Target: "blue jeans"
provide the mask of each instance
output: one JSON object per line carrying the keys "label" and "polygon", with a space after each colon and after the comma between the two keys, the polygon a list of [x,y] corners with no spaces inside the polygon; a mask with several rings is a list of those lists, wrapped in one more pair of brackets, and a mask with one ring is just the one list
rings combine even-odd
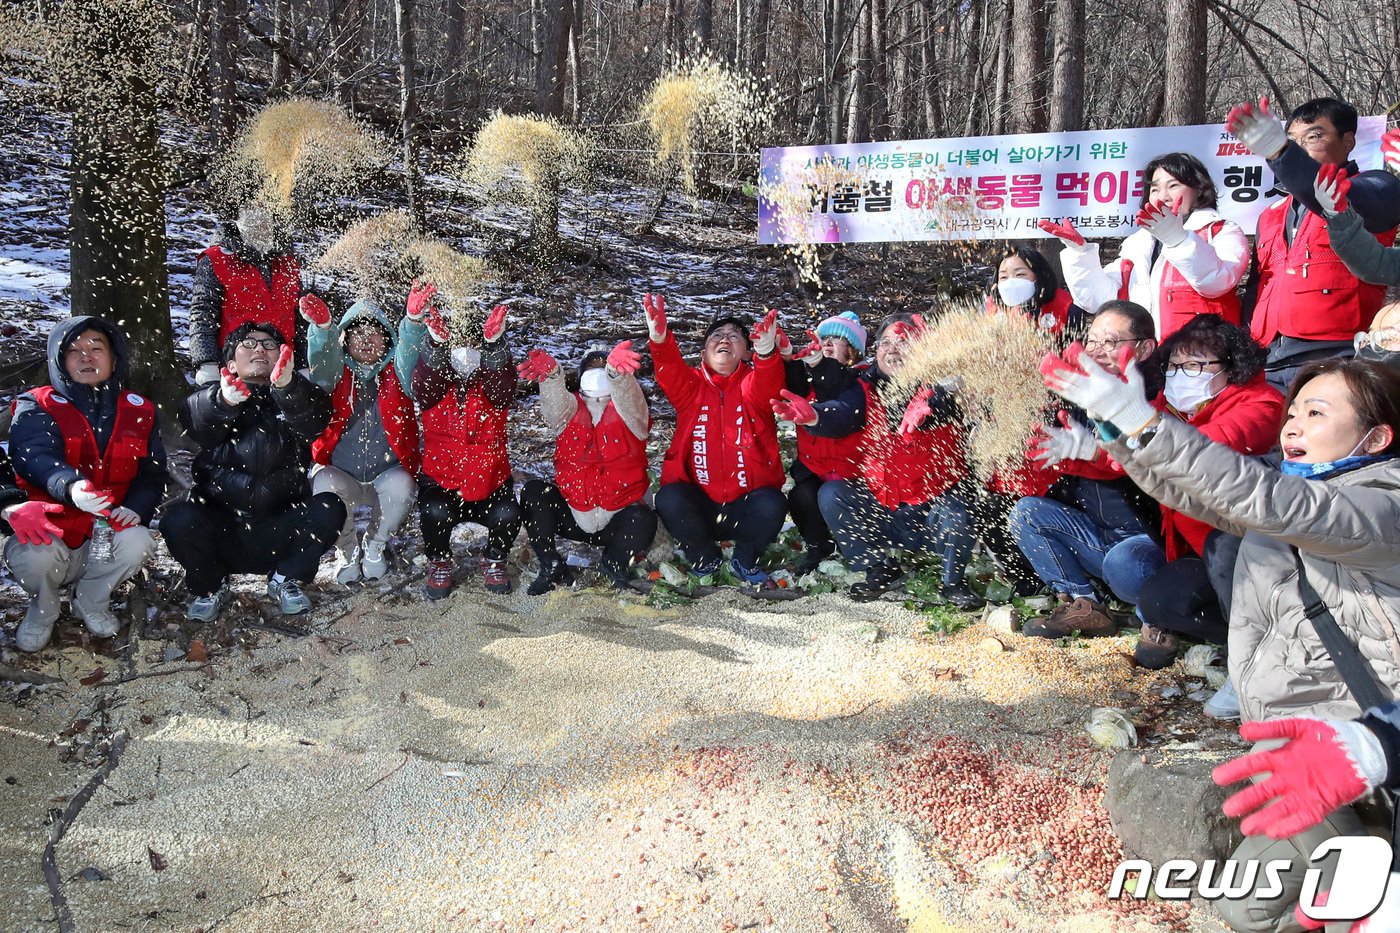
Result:
{"label": "blue jeans", "polygon": [[1113,595],[1125,603],[1136,605],[1143,584],[1167,563],[1163,549],[1148,535],[1135,528],[1126,530],[1107,529],[1092,521],[1084,512],[1054,500],[1036,497],[1027,497],[1020,500],[1011,510],[1010,523],[1017,545],[1043,581],[1055,591],[1073,597],[1097,598],[1095,579],[1102,580]]}
{"label": "blue jeans", "polygon": [[942,557],[942,581],[945,586],[962,583],[975,537],[970,508],[960,496],[950,492],[920,505],[904,504],[893,510],[879,503],[863,481],[838,480],[825,483],[818,493],[819,505],[843,557],[855,569],[868,570],[885,562],[887,549],[891,547],[934,554]]}

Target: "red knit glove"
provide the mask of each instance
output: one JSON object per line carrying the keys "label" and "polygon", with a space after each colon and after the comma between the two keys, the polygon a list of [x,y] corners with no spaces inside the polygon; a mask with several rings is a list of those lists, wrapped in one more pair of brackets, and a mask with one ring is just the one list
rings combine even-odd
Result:
{"label": "red knit glove", "polygon": [[1347,201],[1351,184],[1346,168],[1332,163],[1321,165],[1314,184],[1315,197],[1327,218],[1343,212],[1347,209]]}
{"label": "red knit glove", "polygon": [[302,296],[299,302],[299,310],[302,317],[315,326],[323,328],[329,326],[331,318],[330,309],[322,299],[314,294],[309,293]]}
{"label": "red knit glove", "polygon": [[911,400],[905,411],[898,429],[901,436],[907,436],[916,431],[926,418],[931,415],[930,399],[933,391],[932,387],[926,386],[919,390]]}
{"label": "red knit glove", "polygon": [[558,370],[558,363],[548,352],[538,349],[529,350],[526,360],[517,365],[517,371],[520,378],[534,382],[540,382]]}
{"label": "red knit glove", "polygon": [[780,356],[785,360],[789,360],[794,358],[794,348],[791,340],[783,328],[777,327],[777,350]]}
{"label": "red knit glove", "polygon": [[1039,221],[1038,226],[1041,230],[1058,238],[1070,245],[1079,246],[1085,245],[1085,239],[1074,226],[1071,220],[1067,218],[1062,223],[1057,224],[1047,219]]}
{"label": "red knit glove", "polygon": [[814,330],[809,329],[805,332],[809,338],[810,342],[800,350],[794,354],[794,359],[810,360],[815,353],[816,360],[819,360],[822,356],[823,349],[821,341]]}
{"label": "red knit glove", "polygon": [[665,340],[667,329],[667,321],[664,296],[657,294],[645,293],[643,297],[643,306],[647,321],[649,339],[656,344]]}
{"label": "red knit glove", "polygon": [[435,343],[442,344],[447,342],[450,338],[450,328],[439,310],[434,306],[430,304],[425,307],[422,322],[428,331],[431,338]]}
{"label": "red knit glove", "polygon": [[293,347],[289,344],[283,344],[270,375],[270,383],[275,388],[282,389],[287,387],[290,383],[294,374],[293,357]]}
{"label": "red knit glove", "polygon": [[778,419],[807,427],[816,424],[818,420],[818,414],[808,400],[791,392],[784,388],[780,393],[781,398],[772,400],[771,404],[774,412]]}
{"label": "red knit glove", "polygon": [[609,353],[607,357],[607,365],[620,375],[634,375],[641,369],[641,355],[632,349],[632,340],[625,340],[616,345]]}
{"label": "red knit glove", "polygon": [[1400,128],[1394,128],[1385,133],[1381,140],[1381,153],[1386,164],[1392,171],[1400,171]]}
{"label": "red knit glove", "polygon": [[62,513],[64,506],[59,503],[34,501],[28,501],[11,506],[5,510],[5,517],[20,543],[28,545],[46,545],[51,543],[55,537],[61,537],[63,531],[49,519],[49,514]]}
{"label": "red knit glove", "polygon": [[427,312],[435,307],[433,301],[437,288],[431,283],[420,285],[419,280],[414,278],[408,297],[406,305],[406,315],[412,322],[423,322]]}
{"label": "red knit glove", "polygon": [[495,306],[487,317],[483,326],[483,337],[486,342],[491,343],[497,341],[504,333],[505,320],[508,312],[508,306],[503,304]]}

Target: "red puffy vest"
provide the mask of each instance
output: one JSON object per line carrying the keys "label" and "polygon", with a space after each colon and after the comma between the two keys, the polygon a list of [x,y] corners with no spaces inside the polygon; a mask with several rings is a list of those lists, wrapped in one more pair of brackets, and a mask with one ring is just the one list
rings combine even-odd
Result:
{"label": "red puffy vest", "polygon": [[[1305,212],[1290,246],[1284,237],[1285,225],[1293,199],[1289,197],[1269,206],[1258,219],[1255,247],[1259,265],[1258,301],[1251,320],[1251,335],[1266,347],[1280,334],[1294,338],[1320,341],[1351,340],[1357,332],[1368,329],[1385,296],[1386,287],[1360,282],[1331,249],[1325,221],[1309,211]],[[1374,235],[1386,247],[1395,243],[1396,229]]]}
{"label": "red puffy vest", "polygon": [[[798,425],[796,433],[797,439],[798,460],[822,480],[852,479],[860,474],[860,466],[863,455],[863,432],[855,431],[838,439],[814,435],[803,426]],[[809,392],[806,397],[808,401],[815,401],[816,392]]]}
{"label": "red puffy vest", "polygon": [[[1160,317],[1159,328],[1163,339],[1180,329],[1198,314],[1215,314],[1232,323],[1238,324],[1241,319],[1241,308],[1238,294],[1234,289],[1216,298],[1207,298],[1196,291],[1170,262],[1164,262],[1159,285],[1158,309]],[[1196,232],[1209,243],[1220,231],[1227,221],[1222,220]]]}
{"label": "red puffy vest", "polygon": [[474,381],[461,401],[455,388],[450,389],[443,399],[422,414],[423,449],[422,472],[446,489],[455,490],[467,501],[479,501],[502,486],[511,476],[506,443],[507,409],[497,408],[488,401],[480,381]]}
{"label": "red puffy vest", "polygon": [[[402,388],[391,360],[377,375],[379,413],[391,448],[405,470],[414,474],[418,473],[421,461],[418,424],[412,399]],[[313,461],[320,464],[329,464],[334,450],[349,420],[353,409],[355,380],[350,369],[345,367],[332,395],[333,411],[332,419],[324,432],[312,445],[311,452]]]}
{"label": "red puffy vest", "polygon": [[257,267],[218,245],[213,245],[200,254],[209,259],[213,270],[224,291],[219,340],[220,348],[236,328],[246,323],[269,323],[278,328],[286,339],[291,340],[295,334],[301,288],[299,265],[295,257],[289,254],[281,254],[271,260],[271,286]]}
{"label": "red puffy vest", "polygon": [[895,509],[904,504],[922,504],[935,498],[957,483],[967,472],[959,429],[951,424],[902,436],[897,433],[898,423],[891,428],[877,390],[866,381],[867,415],[864,433],[864,455],[860,471],[877,501],[886,508]]}
{"label": "red puffy vest", "polygon": [[578,400],[578,410],[558,438],[554,460],[556,483],[564,499],[573,508],[584,512],[598,507],[615,512],[640,500],[648,489],[646,441],[634,435],[610,401],[596,426],[581,396]]}
{"label": "red puffy vest", "polygon": [[[99,455],[95,436],[87,419],[50,386],[33,389],[28,394],[57,424],[64,439],[64,459],[67,464],[77,470],[93,485],[111,491],[114,505],[120,505],[139,470],[139,461],[149,453],[149,438],[155,421],[156,409],[152,402],[137,394],[125,391],[119,393],[114,424],[105,451]],[[91,534],[94,516],[66,503],[62,512],[49,518],[62,530],[62,539],[69,548],[78,548]],[[18,485],[32,501],[57,502],[44,491],[17,477]]]}

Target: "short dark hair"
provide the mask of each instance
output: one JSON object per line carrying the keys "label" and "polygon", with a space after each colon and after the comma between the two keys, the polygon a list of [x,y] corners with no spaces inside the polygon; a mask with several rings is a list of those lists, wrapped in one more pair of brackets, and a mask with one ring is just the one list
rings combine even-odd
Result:
{"label": "short dark hair", "polygon": [[1346,383],[1352,406],[1356,411],[1361,427],[1368,429],[1383,425],[1391,427],[1394,437],[1382,453],[1400,453],[1400,374],[1383,363],[1353,358],[1330,358],[1306,364],[1298,373],[1290,386],[1286,399],[1285,414],[1305,385],[1314,378],[1327,375],[1339,375]]}
{"label": "short dark hair", "polygon": [[1141,206],[1146,206],[1150,198],[1150,191],[1153,177],[1158,168],[1165,169],[1171,176],[1196,191],[1196,207],[1213,208],[1217,206],[1218,196],[1217,189],[1206,167],[1193,155],[1183,152],[1172,152],[1154,158],[1146,166],[1143,176],[1143,191]]}
{"label": "short dark hair", "polygon": [[1174,353],[1194,351],[1220,359],[1224,363],[1230,385],[1244,385],[1255,379],[1263,370],[1268,351],[1253,340],[1248,329],[1229,322],[1215,314],[1198,314],[1180,329],[1164,339],[1144,366],[1160,370],[1163,374]]}
{"label": "short dark hair", "polygon": [[1312,123],[1323,117],[1327,118],[1339,134],[1354,133],[1358,130],[1358,112],[1352,105],[1335,98],[1316,98],[1300,105],[1291,112],[1284,128],[1290,127],[1296,122]]}
{"label": "short dark hair", "polygon": [[283,343],[287,342],[285,337],[277,327],[267,322],[245,322],[233,330],[225,341],[223,348],[223,362],[226,364],[233,359],[239,342],[253,332],[263,332]]}
{"label": "short dark hair", "polygon": [[727,315],[716,318],[710,322],[703,334],[702,343],[707,342],[710,336],[723,326],[731,325],[737,328],[743,337],[747,346],[752,348],[752,342],[749,335],[750,324],[743,319],[732,315]]}
{"label": "short dark hair", "polygon": [[1022,245],[1008,247],[999,257],[990,282],[989,293],[997,304],[1001,304],[997,286],[997,277],[1001,263],[1012,257],[1018,258],[1030,268],[1035,277],[1036,290],[1029,304],[1035,308],[1040,308],[1051,302],[1060,288],[1060,280],[1049,261],[1035,248]]}
{"label": "short dark hair", "polygon": [[875,332],[874,338],[869,345],[873,348],[877,347],[886,331],[898,323],[913,325],[914,321],[913,314],[908,312],[895,312],[882,319]]}
{"label": "short dark hair", "polygon": [[1154,320],[1148,310],[1139,304],[1128,300],[1114,299],[1102,304],[1094,315],[1095,318],[1107,314],[1115,314],[1123,317],[1129,322],[1129,331],[1135,339],[1156,339],[1156,328]]}

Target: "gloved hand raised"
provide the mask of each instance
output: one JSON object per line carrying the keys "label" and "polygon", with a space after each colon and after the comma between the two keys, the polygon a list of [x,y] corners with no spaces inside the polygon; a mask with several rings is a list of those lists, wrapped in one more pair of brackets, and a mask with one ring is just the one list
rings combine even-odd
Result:
{"label": "gloved hand raised", "polygon": [[311,324],[321,328],[329,327],[331,320],[331,313],[329,308],[323,300],[314,294],[309,293],[300,297],[299,308],[300,315]]}
{"label": "gloved hand raised", "polygon": [[1076,340],[1061,357],[1049,352],[1043,359],[1040,368],[1047,388],[1089,413],[1098,420],[1108,422],[1125,434],[1136,435],[1157,419],[1158,413],[1147,399],[1143,377],[1132,359],[1132,347],[1126,343],[1120,350],[1120,364],[1124,377],[1115,376],[1090,357]]}
{"label": "gloved hand raised", "polygon": [[528,352],[526,360],[517,365],[517,373],[521,379],[534,382],[541,382],[559,369],[557,362],[548,352],[538,349],[533,349]]}
{"label": "gloved hand raised", "polygon": [[808,400],[784,388],[780,393],[781,398],[773,400],[771,404],[777,419],[803,426],[810,426],[816,424],[818,420],[818,414]]}
{"label": "gloved hand raised", "polygon": [[1185,228],[1183,219],[1179,215],[1181,199],[1180,197],[1169,207],[1163,202],[1151,201],[1136,214],[1136,224],[1145,229],[1164,247],[1173,247],[1186,241],[1190,234]]}
{"label": "gloved hand raised", "polygon": [[631,340],[624,340],[617,344],[609,353],[607,359],[607,366],[620,375],[634,375],[641,369],[641,359],[640,354],[633,350]]}
{"label": "gloved hand raised", "polygon": [[61,503],[35,501],[31,500],[6,507],[3,512],[4,519],[9,523],[14,534],[21,544],[32,545],[46,545],[62,535],[62,530],[49,519],[49,515],[61,513],[64,507]]}
{"label": "gloved hand raised", "polygon": [[94,485],[91,481],[84,479],[72,484],[69,489],[69,496],[75,506],[79,509],[90,514],[97,515],[109,510],[113,503],[113,496],[110,491]]}
{"label": "gloved hand raised", "polygon": [[1400,128],[1393,128],[1383,135],[1381,142],[1381,148],[1383,159],[1387,167],[1393,171],[1400,172]]}
{"label": "gloved hand raised", "polygon": [[1269,110],[1267,97],[1262,97],[1257,106],[1248,102],[1236,106],[1229,112],[1226,122],[1227,129],[1255,155],[1273,159],[1283,150],[1289,141],[1282,124]]}
{"label": "gloved hand raised", "polygon": [[436,286],[430,282],[421,286],[419,280],[415,278],[412,283],[406,305],[406,315],[409,320],[419,324],[423,322],[428,311],[435,308],[433,299],[436,293]]}
{"label": "gloved hand raised", "polygon": [[220,397],[228,406],[235,407],[241,404],[252,395],[245,382],[225,366],[220,373]]}
{"label": "gloved hand raised", "polygon": [[1325,215],[1329,218],[1347,210],[1347,201],[1351,185],[1347,170],[1343,167],[1332,163],[1321,165],[1314,183],[1315,196]]}
{"label": "gloved hand raised", "polygon": [[777,327],[777,351],[784,360],[790,360],[794,358],[794,348],[790,338],[782,327]]}
{"label": "gloved hand raised", "polygon": [[793,358],[802,360],[810,365],[815,365],[820,362],[823,357],[823,347],[820,339],[814,330],[808,329],[806,333],[809,339],[809,343],[795,353]]}
{"label": "gloved hand raised", "polygon": [[659,343],[665,340],[667,332],[667,321],[664,296],[657,294],[645,293],[643,299],[643,304],[648,329],[649,339],[654,343]]}
{"label": "gloved hand raised", "polygon": [[505,322],[508,311],[508,305],[501,304],[494,307],[485,320],[483,327],[483,338],[486,343],[496,343],[505,333]]}
{"label": "gloved hand raised", "polygon": [[764,316],[755,326],[751,333],[750,337],[755,353],[760,356],[765,357],[772,355],[775,351],[777,346],[777,327],[776,323],[777,313],[776,309],[769,309]]}
{"label": "gloved hand raised", "polygon": [[1089,428],[1071,420],[1066,411],[1060,411],[1057,416],[1061,427],[1047,425],[1042,428],[1045,438],[1031,450],[1031,457],[1047,468],[1067,460],[1090,460],[1096,456],[1098,448],[1092,432]]}
{"label": "gloved hand raised", "polygon": [[213,362],[209,362],[201,365],[197,370],[195,376],[195,382],[198,387],[219,381],[220,377],[220,368],[218,364]]}
{"label": "gloved hand raised", "polygon": [[1068,246],[1085,246],[1086,240],[1074,226],[1071,220],[1067,218],[1062,222],[1058,224],[1046,219],[1039,221],[1038,226],[1041,230],[1058,238]]}
{"label": "gloved hand raised", "polygon": [[447,322],[442,315],[439,309],[432,305],[427,305],[423,313],[422,322],[426,328],[434,344],[446,344],[450,338],[450,329]]}
{"label": "gloved hand raised", "polygon": [[897,432],[902,436],[907,436],[916,431],[926,418],[932,414],[930,403],[933,387],[925,386],[916,393],[907,406]]}
{"label": "gloved hand raised", "polygon": [[269,378],[270,383],[273,388],[284,389],[291,383],[295,370],[293,362],[293,348],[291,344],[283,344]]}

